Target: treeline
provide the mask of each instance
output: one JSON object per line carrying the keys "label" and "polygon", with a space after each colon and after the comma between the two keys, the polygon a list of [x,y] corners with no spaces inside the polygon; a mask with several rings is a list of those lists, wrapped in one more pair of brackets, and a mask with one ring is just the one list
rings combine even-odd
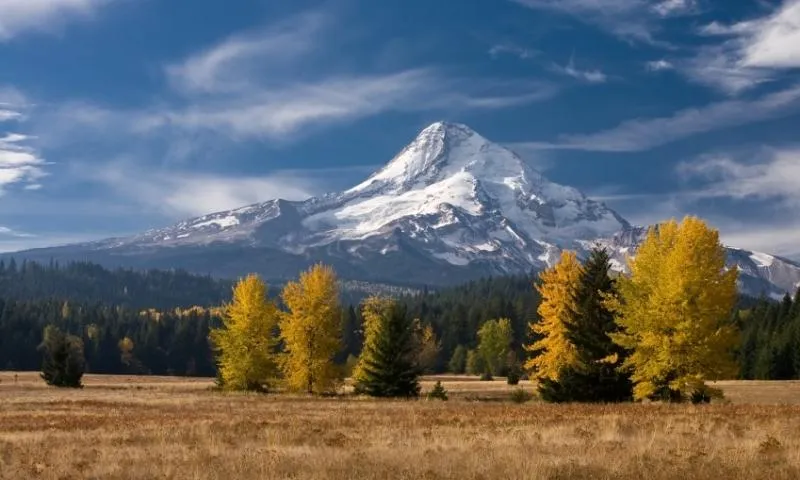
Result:
{"label": "treeline", "polygon": [[114,373],[201,376],[213,376],[216,370],[208,344],[209,329],[218,323],[211,310],[199,308],[182,309],[160,312],[154,310],[138,311],[116,306],[66,302],[51,300],[37,301],[0,300],[0,369],[21,371],[38,370],[42,364],[42,356],[38,349],[43,340],[45,330],[49,325],[80,339],[83,344],[87,371],[94,373]]}
{"label": "treeline", "polygon": [[46,265],[25,260],[18,262],[13,258],[7,261],[0,259],[0,298],[24,301],[57,300],[91,304],[97,303],[135,309],[153,308],[161,310],[190,307],[195,305],[211,307],[229,299],[233,282],[204,276],[194,275],[181,270],[169,271],[154,270],[142,271],[123,269],[110,270],[95,264],[84,262],[74,262],[63,264],[52,262]]}
{"label": "treeline", "polygon": [[742,333],[741,345],[739,353],[740,375],[742,379],[770,379],[777,380],[800,379],[800,289],[793,298],[787,294],[781,302],[771,302],[763,300],[750,309],[739,311],[737,317]]}

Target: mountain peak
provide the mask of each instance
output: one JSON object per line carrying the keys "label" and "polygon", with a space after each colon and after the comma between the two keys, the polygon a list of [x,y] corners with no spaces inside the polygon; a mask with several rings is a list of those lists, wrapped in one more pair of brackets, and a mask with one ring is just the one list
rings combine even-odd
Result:
{"label": "mountain peak", "polygon": [[349,192],[359,192],[390,188],[407,188],[420,182],[426,183],[441,175],[446,168],[448,174],[453,174],[465,168],[468,163],[481,158],[481,153],[493,149],[501,149],[507,152],[509,157],[516,157],[513,153],[493,144],[466,125],[452,122],[438,121],[425,128],[385,166],[362,183],[353,188]]}

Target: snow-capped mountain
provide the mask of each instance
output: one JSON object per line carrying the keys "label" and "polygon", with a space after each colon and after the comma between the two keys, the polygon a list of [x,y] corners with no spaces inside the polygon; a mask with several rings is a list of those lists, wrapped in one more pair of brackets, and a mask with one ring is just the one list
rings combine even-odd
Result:
{"label": "snow-capped mountain", "polygon": [[[464,125],[439,122],[426,128],[386,166],[361,183],[346,191],[296,203],[278,199],[229,211],[211,214],[136,236],[18,253],[13,255],[39,259],[86,259],[108,265],[166,268],[175,267],[222,276],[236,276],[255,271],[272,280],[284,280],[319,260],[333,265],[344,279],[405,285],[449,285],[484,276],[529,272],[550,266],[564,247],[584,251],[598,240],[615,251],[622,269],[625,252],[634,249],[642,233],[612,210],[575,189],[550,182],[511,151],[489,141]],[[743,282],[748,291],[759,288],[772,294],[800,282],[800,267],[788,261],[760,254],[731,250],[731,259],[756,280]]]}
{"label": "snow-capped mountain", "polygon": [[[755,252],[728,246],[726,248],[728,266],[739,268],[739,288],[741,292],[754,296],[764,295],[777,299],[783,297],[786,293],[795,294],[800,285],[800,264],[787,259],[759,252]],[[594,246],[600,246],[612,253],[612,267],[621,272],[628,272],[627,259],[635,254],[637,247],[644,241],[648,228],[639,226],[623,229],[610,237],[582,243],[585,251]]]}

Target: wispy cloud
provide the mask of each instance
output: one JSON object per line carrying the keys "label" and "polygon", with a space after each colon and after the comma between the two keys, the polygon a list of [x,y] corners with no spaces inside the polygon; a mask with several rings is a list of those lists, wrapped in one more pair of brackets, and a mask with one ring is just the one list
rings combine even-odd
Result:
{"label": "wispy cloud", "polygon": [[531,49],[519,46],[519,45],[508,43],[498,44],[491,47],[488,54],[493,58],[497,58],[503,55],[509,55],[517,57],[521,59],[529,59],[537,57],[540,53],[538,50]]}
{"label": "wispy cloud", "polygon": [[605,83],[608,79],[606,74],[599,70],[582,70],[576,67],[575,63],[574,54],[573,54],[566,65],[553,64],[552,69],[554,72],[574,78],[589,83]]}
{"label": "wispy cloud", "polygon": [[73,18],[84,18],[89,17],[99,8],[113,0],[1,0],[0,5],[0,41],[8,40],[26,31],[48,31],[61,25],[66,21]]}
{"label": "wispy cloud", "polygon": [[660,60],[649,61],[645,63],[645,70],[652,72],[656,72],[670,70],[674,69],[674,65],[670,62],[661,58]]}
{"label": "wispy cloud", "polygon": [[800,147],[784,149],[769,149],[756,156],[750,154],[737,156],[733,155],[709,155],[694,161],[681,163],[678,170],[685,176],[699,178],[706,182],[704,192],[707,197],[742,199],[774,200],[787,207],[794,209],[800,206],[800,190],[797,183],[800,178]]}
{"label": "wispy cloud", "polygon": [[534,149],[564,149],[613,152],[635,152],[647,150],[695,135],[721,129],[793,115],[800,112],[800,85],[795,85],[789,88],[768,94],[754,100],[728,100],[711,104],[704,107],[682,110],[668,117],[628,120],[611,129],[595,133],[575,135],[564,135],[556,143],[530,142],[520,144],[523,148]]}
{"label": "wispy cloud", "polygon": [[657,40],[654,35],[660,31],[659,22],[665,18],[695,13],[697,9],[696,2],[692,0],[664,0],[658,1],[640,0],[513,0],[511,1],[533,9],[557,12],[575,17],[581,21],[598,27],[622,39],[646,43],[657,46],[670,46],[665,42]]}
{"label": "wispy cloud", "polygon": [[186,93],[228,93],[256,88],[252,81],[255,74],[285,66],[310,53],[324,40],[320,36],[333,21],[329,14],[321,10],[313,10],[262,29],[232,36],[219,43],[165,68],[168,77],[175,88]]}
{"label": "wispy cloud", "polygon": [[[19,184],[25,187],[29,187],[46,175],[43,168],[46,163],[28,143],[29,137],[18,133],[8,133],[0,137],[0,195],[4,194],[6,189],[15,184]],[[0,111],[0,123],[18,120],[22,114],[5,118],[2,117],[2,111]]]}
{"label": "wispy cloud", "polygon": [[369,166],[328,168],[303,170],[278,170],[267,174],[242,176],[209,173],[203,174],[190,171],[164,168],[144,170],[138,167],[134,159],[122,159],[100,166],[86,164],[75,166],[85,179],[108,188],[127,202],[156,211],[170,218],[177,219],[230,209],[278,198],[289,200],[303,200],[326,192],[343,178],[358,175],[366,176],[375,167]]}
{"label": "wispy cloud", "polygon": [[683,63],[681,70],[693,81],[719,89],[729,94],[736,95],[757,85],[774,79],[778,71],[789,69],[800,68],[800,0],[785,0],[783,4],[766,15],[758,18],[731,24],[713,22],[700,28],[699,34],[709,37],[720,37],[723,41],[701,47],[695,57]]}

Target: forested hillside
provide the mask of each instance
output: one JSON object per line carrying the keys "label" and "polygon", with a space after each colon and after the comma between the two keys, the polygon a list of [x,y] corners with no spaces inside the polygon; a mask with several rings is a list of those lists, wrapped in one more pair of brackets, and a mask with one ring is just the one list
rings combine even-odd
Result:
{"label": "forested hillside", "polygon": [[207,306],[219,305],[230,296],[232,282],[190,274],[184,271],[165,271],[157,270],[139,271],[124,269],[109,270],[95,264],[84,262],[74,262],[66,264],[51,263],[46,265],[28,261],[17,262],[13,259],[6,261],[0,260],[0,298],[37,301],[44,299],[53,299],[139,308],[171,309],[176,307]]}

